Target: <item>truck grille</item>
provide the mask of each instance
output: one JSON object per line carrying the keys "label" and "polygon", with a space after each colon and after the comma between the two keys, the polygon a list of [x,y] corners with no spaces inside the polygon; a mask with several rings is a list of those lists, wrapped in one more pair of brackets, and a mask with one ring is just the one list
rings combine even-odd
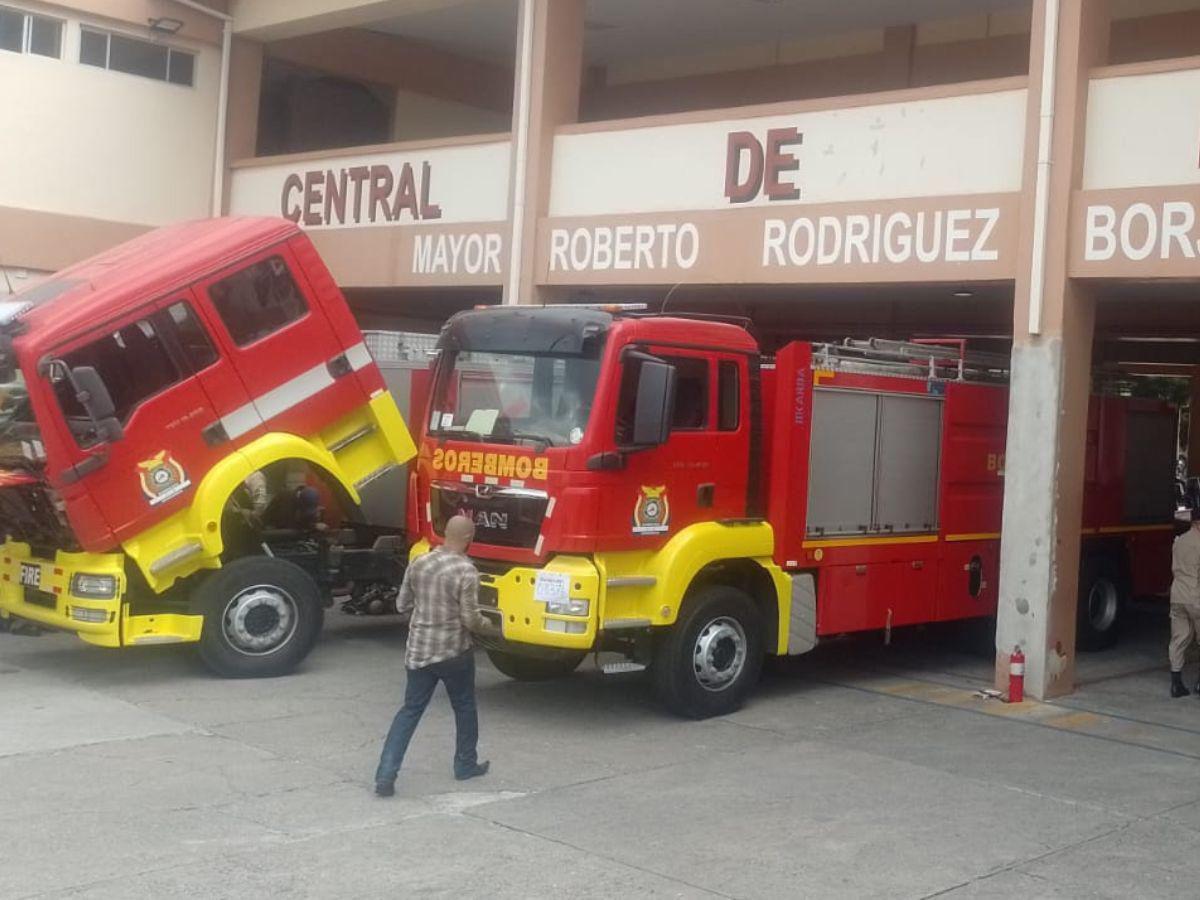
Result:
{"label": "truck grille", "polygon": [[510,547],[533,548],[539,535],[548,503],[546,492],[482,484],[442,483],[431,485],[431,515],[434,531],[439,535],[443,534],[446,521],[455,514],[464,514],[471,518],[476,526],[475,539],[478,543]]}

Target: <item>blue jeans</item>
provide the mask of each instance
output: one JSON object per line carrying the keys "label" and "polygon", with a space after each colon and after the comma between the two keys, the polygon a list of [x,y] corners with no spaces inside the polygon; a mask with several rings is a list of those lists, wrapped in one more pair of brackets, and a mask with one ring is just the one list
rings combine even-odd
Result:
{"label": "blue jeans", "polygon": [[439,680],[444,683],[455,715],[456,727],[456,749],[454,759],[455,775],[468,773],[477,763],[478,722],[475,695],[475,665],[473,651],[469,651],[459,656],[421,668],[408,670],[404,705],[395,716],[385,741],[375,777],[376,783],[394,783],[411,739]]}

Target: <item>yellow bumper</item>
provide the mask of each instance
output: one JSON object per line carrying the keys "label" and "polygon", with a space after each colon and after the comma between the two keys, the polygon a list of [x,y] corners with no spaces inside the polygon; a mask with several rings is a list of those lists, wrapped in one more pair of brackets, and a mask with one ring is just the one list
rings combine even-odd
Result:
{"label": "yellow bumper", "polygon": [[[583,650],[591,649],[595,643],[601,598],[601,578],[595,564],[586,557],[556,556],[543,568],[515,567],[500,575],[484,571],[491,563],[480,561],[479,608],[486,618],[500,626],[502,635],[507,641],[547,647]],[[538,598],[537,580],[540,573],[550,573],[555,579],[565,579],[569,598],[575,601],[587,601],[587,612],[583,615],[567,615],[548,612],[546,602]],[[432,546],[423,538],[410,548],[410,561],[429,552]]]}
{"label": "yellow bumper", "polygon": [[[15,616],[46,626],[75,632],[89,642],[105,646],[120,647],[121,605],[126,586],[122,554],[101,554],[56,552],[54,560],[34,558],[28,544],[9,541],[0,546],[0,615]],[[70,592],[75,574],[111,576],[116,587],[111,598],[77,597]]]}
{"label": "yellow bumper", "polygon": [[[7,542],[0,546],[0,616],[15,616],[47,627],[74,632],[85,641],[99,646],[114,647],[143,644],[192,642],[200,640],[203,616],[172,614],[130,615],[125,601],[124,555],[56,552],[54,560],[34,557],[27,543]],[[112,576],[115,586],[112,597],[77,596],[71,591],[75,574]]]}
{"label": "yellow bumper", "polygon": [[[600,576],[593,562],[585,557],[557,556],[541,569],[521,567],[512,568],[501,576],[480,572],[480,609],[494,621],[498,618],[504,638],[508,641],[550,647],[584,650],[591,649],[595,642],[600,598]],[[577,616],[548,612],[548,602],[539,598],[538,579],[553,580],[559,584],[565,583],[570,601],[586,603],[586,613]]]}

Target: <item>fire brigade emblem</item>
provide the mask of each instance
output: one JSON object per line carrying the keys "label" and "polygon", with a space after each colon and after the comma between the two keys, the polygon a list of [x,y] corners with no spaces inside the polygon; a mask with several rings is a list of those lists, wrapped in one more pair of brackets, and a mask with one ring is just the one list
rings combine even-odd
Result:
{"label": "fire brigade emblem", "polygon": [[178,495],[191,485],[182,466],[165,449],[149,459],[138,463],[138,472],[142,491],[151,506],[163,503]]}
{"label": "fire brigade emblem", "polygon": [[642,486],[633,514],[633,526],[632,530],[634,534],[656,534],[665,533],[669,526],[669,504],[665,486]]}

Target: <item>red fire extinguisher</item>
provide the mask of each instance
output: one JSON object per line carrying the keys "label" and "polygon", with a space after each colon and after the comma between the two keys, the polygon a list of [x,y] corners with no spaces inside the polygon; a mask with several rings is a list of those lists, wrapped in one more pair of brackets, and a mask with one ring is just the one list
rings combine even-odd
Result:
{"label": "red fire extinguisher", "polygon": [[1025,663],[1025,657],[1021,648],[1018,644],[1010,657],[1010,676],[1008,698],[1008,703],[1018,703],[1023,702]]}

